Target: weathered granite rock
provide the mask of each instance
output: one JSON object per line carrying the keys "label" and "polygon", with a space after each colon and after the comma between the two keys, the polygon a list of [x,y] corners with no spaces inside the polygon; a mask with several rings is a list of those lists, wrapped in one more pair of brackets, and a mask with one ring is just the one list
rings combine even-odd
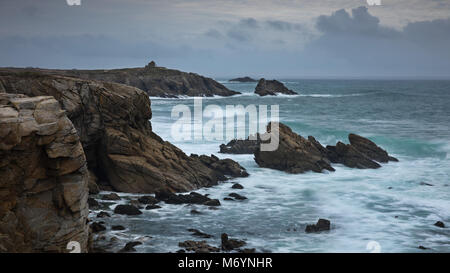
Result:
{"label": "weathered granite rock", "polygon": [[193,73],[189,73],[157,66],[153,61],[145,67],[141,68],[128,68],[108,70],[60,70],[38,69],[25,69],[30,73],[41,73],[74,77],[83,79],[117,83],[127,85],[138,88],[146,92],[150,96],[164,97],[193,96],[209,97],[217,95],[220,96],[231,96],[241,93],[230,90],[223,85],[212,79]]}
{"label": "weathered granite rock", "polygon": [[287,88],[280,82],[276,80],[266,80],[264,78],[260,79],[255,89],[255,93],[261,96],[273,95],[282,94],[292,95],[296,95],[297,93]]}
{"label": "weathered granite rock", "polygon": [[257,80],[247,76],[245,77],[241,77],[235,78],[228,80],[231,82],[241,82],[245,83],[252,82],[257,82]]}
{"label": "weathered granite rock", "polygon": [[143,213],[136,207],[132,205],[117,205],[114,210],[115,215],[116,214],[129,215],[139,215]]}
{"label": "weathered granite rock", "polygon": [[[121,84],[93,81],[67,77],[51,75],[19,69],[0,69],[0,90],[4,90],[9,93],[25,93],[30,96],[51,95],[57,99],[62,108],[66,110],[69,118],[73,123],[81,140],[87,159],[89,168],[96,176],[102,189],[111,189],[117,191],[136,193],[153,193],[158,190],[177,191],[188,191],[202,187],[215,185],[220,181],[226,180],[228,176],[244,176],[248,175],[240,165],[231,160],[220,160],[216,158],[204,156],[188,156],[175,146],[163,140],[153,132],[149,120],[151,116],[150,101],[147,94],[139,89]],[[40,129],[42,134],[51,135],[56,129],[54,124],[48,123]],[[51,148],[53,153],[65,152],[55,146]],[[39,111],[39,118],[46,119],[45,111]]]}
{"label": "weathered granite rock", "polygon": [[89,235],[89,227],[87,223],[88,209],[88,171],[86,165],[86,159],[77,133],[72,123],[61,109],[57,100],[48,96],[42,96],[30,98],[23,95],[1,93],[0,98],[0,252],[68,252],[67,245],[71,240],[80,243],[81,251],[85,253],[88,249]]}
{"label": "weathered granite rock", "polygon": [[[309,171],[322,172],[323,170],[334,171],[330,164],[329,160],[320,152],[312,142],[295,133],[287,126],[279,122],[279,145],[277,150],[273,151],[261,151],[257,149],[254,154],[256,163],[261,167],[265,167],[279,170],[291,173],[301,173]],[[269,123],[267,127],[267,132],[270,132],[272,123]]]}

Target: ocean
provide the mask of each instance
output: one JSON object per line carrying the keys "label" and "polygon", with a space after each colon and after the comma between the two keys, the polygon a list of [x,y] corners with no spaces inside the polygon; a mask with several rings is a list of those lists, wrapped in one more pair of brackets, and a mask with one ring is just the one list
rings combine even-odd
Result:
{"label": "ocean", "polygon": [[[146,211],[140,216],[120,216],[104,220],[127,227],[127,231],[114,231],[109,234],[125,241],[141,240],[144,244],[135,248],[140,252],[174,252],[179,249],[178,242],[199,239],[191,236],[187,229],[194,228],[215,236],[205,241],[214,246],[220,245],[220,233],[226,233],[231,237],[245,240],[248,248],[256,248],[256,252],[369,252],[373,250],[383,252],[450,252],[450,228],[439,228],[433,225],[438,220],[450,225],[450,81],[374,80],[283,80],[284,85],[300,94],[293,96],[260,97],[252,93],[257,83],[229,83],[225,79],[222,83],[232,90],[239,91],[244,94],[231,97],[216,97],[203,99],[203,106],[218,105],[225,109],[225,105],[279,105],[280,121],[291,127],[293,131],[305,137],[312,135],[324,145],[335,145],[338,140],[348,144],[347,134],[355,133],[369,138],[401,161],[382,164],[382,168],[374,170],[351,169],[334,163],[335,173],[317,173],[289,174],[276,170],[259,168],[253,159],[253,155],[230,155],[218,153],[220,144],[227,141],[176,141],[171,134],[171,127],[175,120],[171,118],[172,107],[181,103],[193,107],[193,98],[171,99],[151,98],[153,117],[151,121],[153,130],[165,140],[170,141],[188,154],[213,154],[221,158],[232,158],[246,168],[250,176],[231,180],[214,187],[197,190],[220,200],[222,204],[216,211],[200,205],[162,205],[162,209]],[[319,218],[330,219],[332,227],[331,231],[314,234],[305,233],[305,225],[315,223]],[[247,197],[246,201],[223,201],[230,192],[236,192]],[[233,182],[241,183],[245,188],[241,190],[230,189]],[[191,216],[190,209],[198,209],[203,214]],[[129,194],[119,194],[127,198],[136,197]],[[430,249],[422,250],[418,246],[423,246]],[[376,250],[369,247],[376,244]]]}

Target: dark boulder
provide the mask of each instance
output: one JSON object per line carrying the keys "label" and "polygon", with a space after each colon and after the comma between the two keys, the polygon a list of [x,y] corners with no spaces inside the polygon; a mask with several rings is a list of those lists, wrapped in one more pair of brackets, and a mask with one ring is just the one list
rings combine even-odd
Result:
{"label": "dark boulder", "polygon": [[233,184],[232,188],[235,189],[243,189],[245,188],[241,185],[242,184],[237,183]]}
{"label": "dark boulder", "polygon": [[196,229],[188,229],[188,231],[192,233],[191,235],[198,237],[205,238],[212,238],[213,236],[202,232]]}
{"label": "dark boulder", "polygon": [[236,193],[230,193],[229,196],[232,197],[237,200],[246,200],[247,198],[247,197],[240,195]]}
{"label": "dark boulder", "polygon": [[129,215],[139,215],[143,213],[139,210],[139,209],[132,205],[117,205],[114,210],[114,213],[118,214]]}
{"label": "dark boulder", "polygon": [[143,196],[139,198],[138,197],[138,201],[143,204],[155,204],[159,202],[159,200],[152,196]]}
{"label": "dark boulder", "polygon": [[445,228],[445,224],[441,221],[437,221],[434,225],[437,227],[441,228]]}
{"label": "dark boulder", "polygon": [[90,209],[94,209],[99,208],[100,205],[98,201],[91,197],[89,197],[88,200],[88,205]]}
{"label": "dark boulder", "polygon": [[219,200],[217,199],[212,199],[204,203],[204,205],[209,206],[213,206],[213,207],[217,206],[221,206],[221,204]]}
{"label": "dark boulder", "polygon": [[279,93],[282,94],[292,95],[296,95],[297,93],[287,88],[280,82],[276,80],[266,80],[263,78],[259,80],[258,84],[255,89],[255,93],[261,96],[271,95],[275,95]]}
{"label": "dark boulder", "polygon": [[329,220],[323,219],[319,219],[317,223],[316,224],[308,225],[307,226],[305,230],[306,233],[320,232],[325,231],[329,231],[331,227],[331,224]]}
{"label": "dark boulder", "polygon": [[102,211],[98,213],[97,216],[99,218],[111,217],[110,214],[104,211]]}
{"label": "dark boulder", "polygon": [[119,231],[127,229],[123,226],[121,225],[115,225],[111,227],[111,230],[115,231]]}
{"label": "dark boulder", "polygon": [[190,240],[182,242],[179,243],[179,247],[181,247],[187,250],[188,251],[192,251],[198,253],[202,253],[219,252],[220,249],[216,247],[211,246],[205,241],[195,241]]}
{"label": "dark boulder", "polygon": [[253,154],[259,147],[260,142],[259,135],[258,135],[257,139],[252,139],[248,138],[244,140],[240,139],[236,139],[232,140],[225,145],[226,144],[221,144],[220,147],[220,153],[233,154]]}
{"label": "dark boulder", "polygon": [[161,206],[155,205],[149,205],[145,207],[145,210],[150,210],[157,209],[161,208]]}
{"label": "dark boulder", "polygon": [[241,247],[247,244],[246,243],[246,242],[242,240],[232,239],[228,238],[228,235],[225,233],[224,232],[221,236],[221,246],[222,250],[229,251],[240,248]]}
{"label": "dark boulder", "polygon": [[121,200],[120,196],[118,194],[114,193],[109,193],[111,194],[104,195],[102,196],[102,200],[108,200],[112,201]]}
{"label": "dark boulder", "polygon": [[200,211],[193,209],[189,212],[192,214],[202,214]]}
{"label": "dark boulder", "polygon": [[139,245],[143,245],[142,244],[141,242],[129,242],[120,250],[119,251],[120,253],[131,252],[136,252],[136,251],[135,247]]}
{"label": "dark boulder", "polygon": [[230,78],[229,82],[241,82],[245,83],[252,82],[256,82],[258,81],[254,79],[247,76],[246,77],[242,77],[231,79]]}
{"label": "dark boulder", "polygon": [[106,229],[106,228],[103,224],[98,222],[95,222],[91,224],[91,228],[93,233],[97,233],[103,231],[107,230]]}

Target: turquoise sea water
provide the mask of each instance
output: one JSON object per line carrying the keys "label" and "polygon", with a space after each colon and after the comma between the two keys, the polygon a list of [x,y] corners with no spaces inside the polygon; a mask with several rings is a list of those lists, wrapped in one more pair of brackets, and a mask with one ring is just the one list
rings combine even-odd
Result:
{"label": "turquoise sea water", "polygon": [[[187,229],[193,227],[216,237],[208,240],[211,245],[220,245],[220,234],[225,232],[234,238],[245,239],[250,247],[261,251],[284,252],[368,252],[366,246],[371,241],[379,242],[382,252],[425,252],[417,247],[421,245],[433,252],[450,252],[450,81],[390,81],[342,80],[284,80],[285,85],[300,94],[295,96],[260,97],[253,94],[256,83],[223,83],[229,88],[244,94],[227,98],[220,97],[203,99],[203,106],[214,104],[224,107],[228,105],[279,105],[281,121],[303,136],[313,135],[324,145],[334,144],[338,141],[348,142],[347,137],[348,133],[356,133],[368,137],[399,159],[400,163],[390,163],[377,170],[361,170],[335,165],[336,173],[308,173],[295,175],[269,169],[258,168],[251,155],[223,155],[218,153],[219,145],[226,141],[174,141],[170,129],[175,120],[171,119],[171,109],[178,104],[193,105],[193,98],[173,99],[152,98],[152,124],[154,131],[166,140],[170,141],[187,153],[214,154],[221,158],[229,157],[239,162],[250,173],[250,177],[232,180],[245,186],[244,190],[233,190],[228,182],[215,187],[198,190],[221,200],[222,206],[217,210],[210,210],[203,206],[165,205],[160,210],[144,211],[143,215],[135,217],[121,217],[108,220],[116,224],[125,224],[128,230],[111,234],[125,240],[138,239],[145,241],[143,245],[136,248],[142,252],[160,252],[177,251],[179,241],[198,239],[191,236]],[[332,221],[332,231],[318,234],[305,234],[304,229],[307,224],[314,223],[321,217]],[[249,197],[246,201],[222,201],[232,191]],[[433,225],[437,220],[445,222],[448,228],[442,229]],[[194,208],[204,213],[194,216],[189,213]],[[434,186],[424,186],[421,182],[429,183]]]}

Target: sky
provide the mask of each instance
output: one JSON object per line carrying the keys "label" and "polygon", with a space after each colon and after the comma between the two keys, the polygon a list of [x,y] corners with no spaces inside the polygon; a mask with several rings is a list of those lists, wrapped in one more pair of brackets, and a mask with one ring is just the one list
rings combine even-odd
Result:
{"label": "sky", "polygon": [[381,0],[381,6],[371,6],[364,0],[146,0],[81,0],[81,5],[68,5],[67,0],[0,0],[0,66],[79,69],[141,67],[153,60],[160,66],[178,69],[217,78],[244,76],[278,78],[450,78],[450,0]]}

